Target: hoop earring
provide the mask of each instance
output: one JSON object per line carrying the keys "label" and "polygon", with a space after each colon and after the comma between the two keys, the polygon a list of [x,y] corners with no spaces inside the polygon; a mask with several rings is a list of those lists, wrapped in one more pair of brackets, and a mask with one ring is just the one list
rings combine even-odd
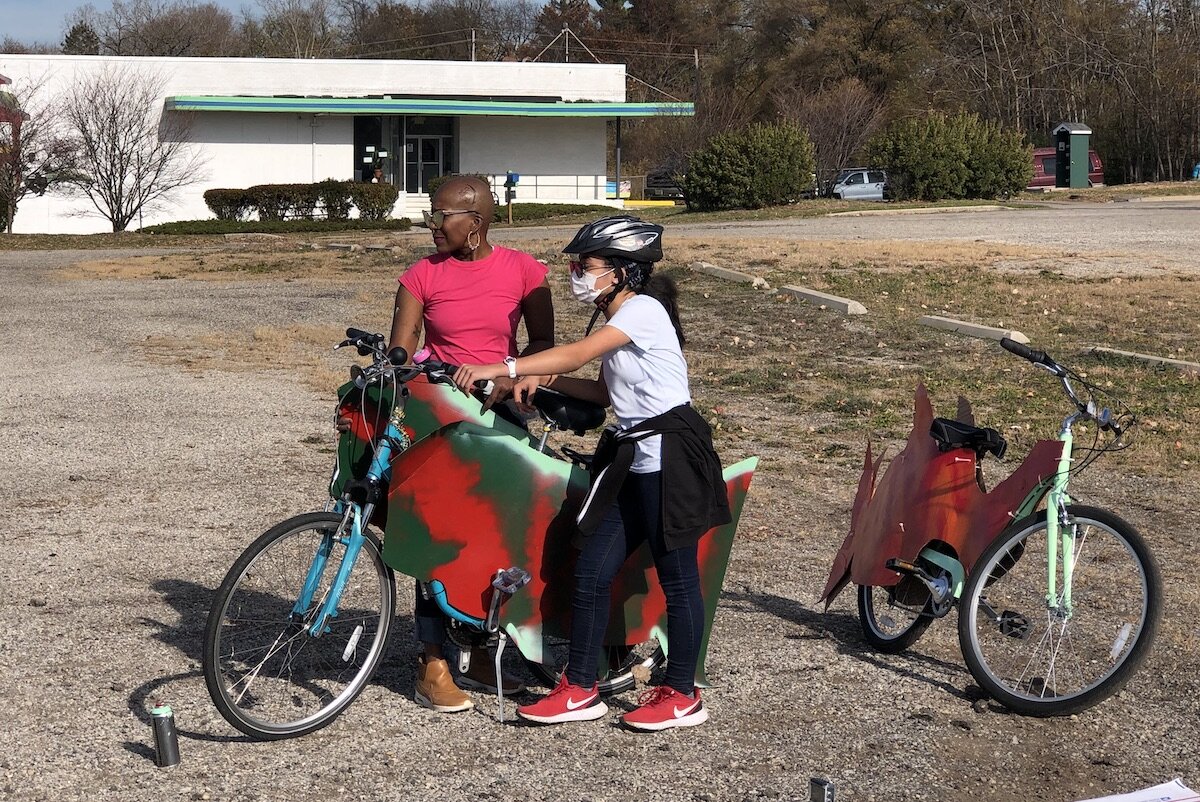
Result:
{"label": "hoop earring", "polygon": [[[481,245],[481,237],[477,231],[468,232],[467,242],[467,246],[470,251],[473,252]],[[471,238],[471,234],[475,234],[475,241],[472,245]]]}

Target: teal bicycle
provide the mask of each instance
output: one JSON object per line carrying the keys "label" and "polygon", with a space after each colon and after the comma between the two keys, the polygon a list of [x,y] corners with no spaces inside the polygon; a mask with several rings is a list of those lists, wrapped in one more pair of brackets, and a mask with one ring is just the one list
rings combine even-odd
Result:
{"label": "teal bicycle", "polygon": [[[859,615],[866,641],[881,652],[898,653],[910,647],[933,622],[957,606],[959,644],[972,676],[987,693],[1010,710],[1033,716],[1067,715],[1092,707],[1122,689],[1149,653],[1161,618],[1162,586],[1158,564],[1137,529],[1110,511],[1077,503],[1068,492],[1070,478],[1102,455],[1127,446],[1136,418],[1119,401],[1103,407],[1104,391],[1040,351],[1004,338],[1001,346],[1057,377],[1075,410],[1064,419],[1057,439],[1038,442],[1015,472],[989,492],[984,486],[981,464],[987,453],[1002,456],[1007,445],[998,431],[975,426],[966,407],[957,420],[933,419],[925,390],[918,390],[917,413],[908,443],[876,484],[879,462],[868,456],[848,535],[835,560],[823,598],[828,602],[849,582],[857,583]],[[1086,423],[1095,436],[1091,444],[1076,444],[1076,429]]]}

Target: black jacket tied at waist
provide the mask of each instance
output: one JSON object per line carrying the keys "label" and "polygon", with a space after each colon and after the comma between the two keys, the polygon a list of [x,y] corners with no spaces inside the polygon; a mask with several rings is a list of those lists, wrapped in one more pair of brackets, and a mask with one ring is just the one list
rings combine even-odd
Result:
{"label": "black jacket tied at waist", "polygon": [[586,536],[594,532],[617,497],[634,458],[636,442],[646,437],[661,435],[662,526],[667,549],[675,549],[693,542],[712,528],[732,521],[720,460],[714,449],[709,424],[688,404],[683,404],[625,430],[610,427],[602,434],[590,468],[591,486],[577,519],[580,532]]}

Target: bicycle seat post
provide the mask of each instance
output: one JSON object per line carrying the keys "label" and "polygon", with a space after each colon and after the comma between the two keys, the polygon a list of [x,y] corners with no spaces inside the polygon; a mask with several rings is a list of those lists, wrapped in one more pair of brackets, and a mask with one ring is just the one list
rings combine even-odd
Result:
{"label": "bicycle seat post", "polygon": [[542,431],[537,449],[540,452],[544,453],[548,438],[551,432],[555,431],[556,427],[552,421],[550,421],[544,414],[541,415],[543,422]]}

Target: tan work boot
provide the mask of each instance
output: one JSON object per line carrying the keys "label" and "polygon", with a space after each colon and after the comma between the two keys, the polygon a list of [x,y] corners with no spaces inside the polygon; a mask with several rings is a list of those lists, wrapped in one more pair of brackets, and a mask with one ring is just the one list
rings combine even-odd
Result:
{"label": "tan work boot", "polygon": [[418,657],[418,669],[415,696],[416,702],[422,706],[438,712],[459,712],[473,708],[473,701],[454,682],[447,662],[443,659],[427,659],[423,654]]}

